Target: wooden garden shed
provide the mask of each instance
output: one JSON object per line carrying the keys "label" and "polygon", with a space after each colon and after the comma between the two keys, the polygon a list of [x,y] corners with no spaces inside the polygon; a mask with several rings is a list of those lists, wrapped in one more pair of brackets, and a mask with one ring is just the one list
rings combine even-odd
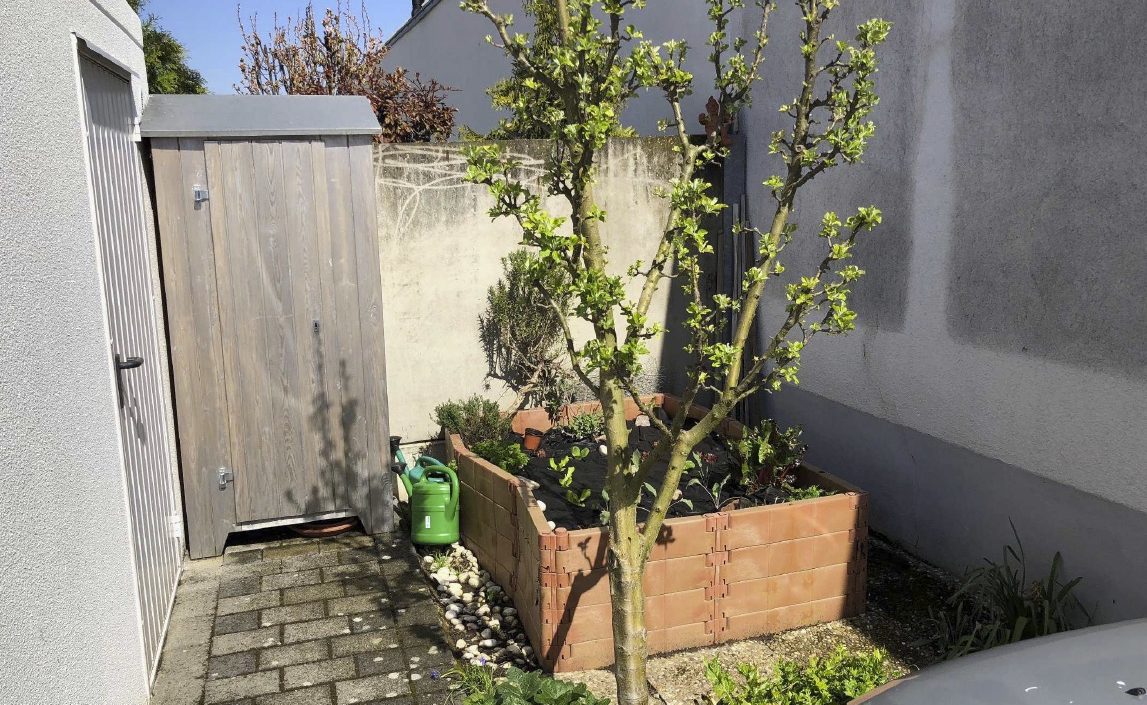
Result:
{"label": "wooden garden shed", "polygon": [[392,517],[382,309],[372,150],[378,124],[367,100],[357,96],[152,96],[142,117],[141,134],[150,141],[183,487],[191,557],[220,555],[230,532],[329,518],[357,515],[368,533],[390,530]]}

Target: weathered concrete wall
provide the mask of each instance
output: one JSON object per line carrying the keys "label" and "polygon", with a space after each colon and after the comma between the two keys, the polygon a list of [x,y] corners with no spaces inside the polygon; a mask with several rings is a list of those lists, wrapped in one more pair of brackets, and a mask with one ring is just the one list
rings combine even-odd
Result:
{"label": "weathered concrete wall", "polygon": [[[502,275],[500,259],[519,245],[520,233],[508,219],[491,220],[487,212],[492,204],[485,187],[464,183],[465,162],[460,145],[386,145],[376,149],[376,167],[391,432],[410,441],[428,439],[439,431],[430,419],[434,407],[443,401],[483,392],[508,404],[513,398],[500,384],[486,389],[486,363],[478,337],[478,318],[486,306],[486,292]],[[653,193],[675,171],[671,139],[611,140],[602,159],[599,192],[608,217],[603,229],[614,271],[623,275],[628,264],[638,259],[650,260],[667,212],[665,202]],[[649,314],[652,320],[669,321],[670,334],[653,341],[647,367],[647,387],[677,388],[682,369],[669,351],[679,349],[670,312],[678,310],[673,285],[664,285]],[[503,143],[507,151],[518,156],[527,172],[540,173],[545,142],[520,141]],[[561,199],[549,200],[554,212],[561,213]]]}
{"label": "weathered concrete wall", "polygon": [[144,661],[124,473],[116,419],[117,401],[109,357],[107,325],[87,174],[75,34],[134,71],[136,95],[143,97],[146,87],[139,20],[123,0],[18,0],[0,4],[0,24],[10,29],[0,48],[0,229],[0,269],[2,273],[0,356],[0,590],[4,607],[0,622],[2,702],[137,705],[148,701],[148,677]]}
{"label": "weathered concrete wall", "polygon": [[[461,10],[456,0],[429,0],[417,17],[400,29],[390,41],[391,51],[386,60],[389,67],[403,67],[454,88],[446,101],[458,109],[456,124],[484,133],[497,126],[499,115],[492,108],[485,90],[510,73],[510,64],[499,49],[489,45],[484,39],[493,32],[493,26],[483,17]],[[697,118],[712,92],[713,70],[708,63],[705,40],[713,29],[702,0],[659,0],[642,10],[629,10],[627,20],[641,29],[647,40],[660,43],[673,39],[686,41],[691,48],[685,66],[699,77],[696,93],[684,101],[683,109],[690,129],[701,130]],[[672,118],[671,111],[660,92],[650,91],[638,96],[627,109],[623,117],[626,124],[634,126],[641,135],[658,135],[657,120]],[[532,30],[532,20],[523,13],[521,0],[490,0],[489,5],[497,13],[514,15],[514,32],[527,33]]]}
{"label": "weathered concrete wall", "polygon": [[[1147,7],[1117,2],[935,3],[922,0],[859,0],[843,4],[833,31],[844,34],[866,17],[882,15],[896,22],[879,77],[878,132],[863,165],[835,171],[813,183],[801,200],[798,221],[812,227],[826,209],[844,213],[869,202],[883,207],[886,224],[861,245],[857,260],[869,273],[855,288],[860,328],[846,337],[817,340],[806,350],[801,389],[774,397],[770,409],[784,420],[804,423],[814,462],[872,491],[872,525],[946,567],[957,569],[999,554],[1014,521],[1031,555],[1064,551],[1069,573],[1085,576],[1081,593],[1105,621],[1147,614],[1147,568],[1139,548],[1147,531],[1147,432],[1147,312],[1139,289],[1147,277],[1147,252],[1138,233],[1147,179],[1133,157],[1147,149],[1140,99],[1147,87],[1137,54]],[[770,131],[784,126],[775,107],[795,95],[799,79],[795,9],[782,2],[774,19],[767,74],[748,119],[750,214],[760,224],[770,203],[757,185],[779,166],[766,150]],[[815,254],[794,244],[790,273],[805,269]],[[765,309],[764,321],[776,322],[775,297]]]}

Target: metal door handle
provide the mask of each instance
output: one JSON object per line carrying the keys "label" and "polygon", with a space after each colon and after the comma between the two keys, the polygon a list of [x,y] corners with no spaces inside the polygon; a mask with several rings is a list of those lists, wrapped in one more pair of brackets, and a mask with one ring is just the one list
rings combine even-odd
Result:
{"label": "metal door handle", "polygon": [[142,366],[144,359],[137,356],[133,357],[121,358],[118,352],[114,354],[117,390],[118,395],[119,407],[122,409],[124,405],[124,392],[121,371],[129,369],[134,369]]}

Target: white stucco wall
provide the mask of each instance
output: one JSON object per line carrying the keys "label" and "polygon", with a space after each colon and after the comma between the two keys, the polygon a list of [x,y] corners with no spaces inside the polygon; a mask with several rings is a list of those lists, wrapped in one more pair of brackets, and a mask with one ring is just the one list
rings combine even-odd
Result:
{"label": "white stucco wall", "polygon": [[97,249],[89,198],[74,33],[130,68],[137,74],[137,96],[146,91],[138,19],[123,0],[17,0],[0,4],[0,26],[7,28],[0,49],[0,309],[4,330],[0,338],[0,604],[1,702],[64,705],[135,705],[147,702],[148,682],[142,650],[126,496]]}
{"label": "white stucco wall", "polygon": [[[431,0],[418,18],[399,31],[391,42],[391,51],[386,60],[390,68],[403,67],[456,89],[447,96],[447,102],[457,108],[456,124],[484,133],[495,127],[500,116],[492,108],[485,90],[510,73],[510,64],[500,50],[486,43],[485,38],[494,31],[490,22],[483,17],[462,11],[455,0]],[[691,131],[700,132],[698,118],[711,92],[712,74],[705,42],[712,26],[707,18],[705,3],[698,0],[660,0],[627,15],[628,20],[642,31],[647,40],[658,43],[673,39],[685,40],[691,48],[685,66],[698,77],[698,92],[684,101],[684,115]],[[624,116],[625,123],[634,127],[644,136],[658,135],[657,121],[671,118],[671,112],[662,95],[649,91],[631,103]],[[529,33],[533,23],[523,13],[521,0],[490,0],[490,6],[497,14],[514,14],[516,32]]]}

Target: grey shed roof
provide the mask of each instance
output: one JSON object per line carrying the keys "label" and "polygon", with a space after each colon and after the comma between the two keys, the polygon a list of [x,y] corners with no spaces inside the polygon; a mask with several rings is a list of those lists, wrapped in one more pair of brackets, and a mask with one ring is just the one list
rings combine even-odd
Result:
{"label": "grey shed roof", "polygon": [[381,130],[367,98],[358,96],[236,95],[153,95],[147,101],[139,129],[143,137],[268,137],[376,134]]}

